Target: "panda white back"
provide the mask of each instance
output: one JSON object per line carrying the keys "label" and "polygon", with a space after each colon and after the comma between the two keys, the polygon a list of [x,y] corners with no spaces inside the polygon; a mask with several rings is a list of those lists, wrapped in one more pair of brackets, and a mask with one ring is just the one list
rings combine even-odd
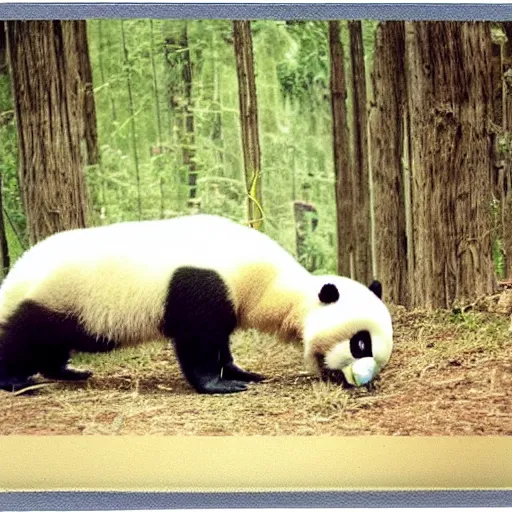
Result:
{"label": "panda white back", "polygon": [[267,264],[286,273],[300,276],[304,271],[289,254],[270,238],[224,218],[206,215],[195,215],[162,221],[129,222],[79,230],[73,230],[56,234],[36,245],[19,259],[0,289],[0,320],[8,316],[22,300],[29,299],[40,303],[55,311],[77,313],[86,328],[92,335],[105,335],[125,344],[161,337],[158,329],[171,276],[175,269],[186,266],[216,270],[229,284],[252,265]]}

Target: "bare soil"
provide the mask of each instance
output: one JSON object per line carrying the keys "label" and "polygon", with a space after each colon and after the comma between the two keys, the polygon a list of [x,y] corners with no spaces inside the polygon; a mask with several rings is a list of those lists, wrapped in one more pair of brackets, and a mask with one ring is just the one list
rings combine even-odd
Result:
{"label": "bare soil", "polygon": [[55,435],[69,434],[100,435],[282,435],[507,435],[512,433],[512,335],[508,333],[508,316],[486,312],[453,313],[444,310],[431,313],[394,308],[395,347],[390,363],[369,388],[345,390],[331,383],[324,383],[303,373],[302,347],[283,343],[255,332],[238,333],[233,340],[233,354],[241,367],[267,375],[269,380],[251,386],[247,392],[232,395],[214,396],[198,395],[186,383],[179,370],[171,347],[157,343],[107,354],[75,356],[74,365],[94,370],[94,376],[84,384],[51,383],[32,394],[0,394],[0,435],[18,434]]}

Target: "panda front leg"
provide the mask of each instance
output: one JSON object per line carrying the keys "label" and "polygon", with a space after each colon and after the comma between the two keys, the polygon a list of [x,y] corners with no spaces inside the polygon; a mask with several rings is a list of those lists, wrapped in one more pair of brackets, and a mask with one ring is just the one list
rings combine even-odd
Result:
{"label": "panda front leg", "polygon": [[220,357],[221,375],[222,379],[229,380],[236,380],[246,382],[258,382],[265,380],[266,376],[256,373],[247,371],[237,366],[234,362],[230,349],[229,342],[221,345],[219,356]]}
{"label": "panda front leg", "polygon": [[207,340],[200,337],[191,337],[175,336],[174,343],[177,357],[181,368],[185,377],[190,384],[198,393],[209,394],[223,394],[240,392],[248,390],[248,384],[241,380],[229,380],[221,378],[219,362],[220,346],[225,342],[220,343],[216,340]]}

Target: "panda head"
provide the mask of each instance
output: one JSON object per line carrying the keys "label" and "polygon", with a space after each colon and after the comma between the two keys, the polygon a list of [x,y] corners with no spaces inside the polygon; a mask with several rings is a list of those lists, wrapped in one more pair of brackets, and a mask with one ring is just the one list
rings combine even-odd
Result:
{"label": "panda head", "polygon": [[315,277],[315,282],[312,303],[305,318],[304,333],[305,363],[309,370],[321,375],[325,379],[337,381],[348,387],[361,385],[370,382],[388,362],[392,351],[393,339],[391,316],[382,299],[382,285],[376,280],[368,287],[347,277],[331,276]]}

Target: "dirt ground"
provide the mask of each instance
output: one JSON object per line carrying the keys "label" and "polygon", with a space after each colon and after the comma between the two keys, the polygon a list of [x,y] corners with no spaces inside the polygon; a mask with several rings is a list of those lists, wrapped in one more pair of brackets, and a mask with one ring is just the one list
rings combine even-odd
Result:
{"label": "dirt ground", "polygon": [[105,354],[76,356],[73,364],[94,370],[95,374],[88,383],[75,384],[52,383],[30,395],[0,394],[0,435],[20,434],[53,435],[59,434],[112,435],[140,434],[191,435],[505,435],[512,434],[512,334],[508,333],[507,315],[484,312],[408,312],[397,308],[393,310],[395,334],[395,348],[390,362],[370,388],[346,390],[304,374],[301,347],[282,343],[252,331],[238,334],[233,338],[233,354],[241,367],[268,375],[267,382],[251,385],[249,391],[240,394],[217,396],[198,395],[184,382],[169,346],[157,344]]}

